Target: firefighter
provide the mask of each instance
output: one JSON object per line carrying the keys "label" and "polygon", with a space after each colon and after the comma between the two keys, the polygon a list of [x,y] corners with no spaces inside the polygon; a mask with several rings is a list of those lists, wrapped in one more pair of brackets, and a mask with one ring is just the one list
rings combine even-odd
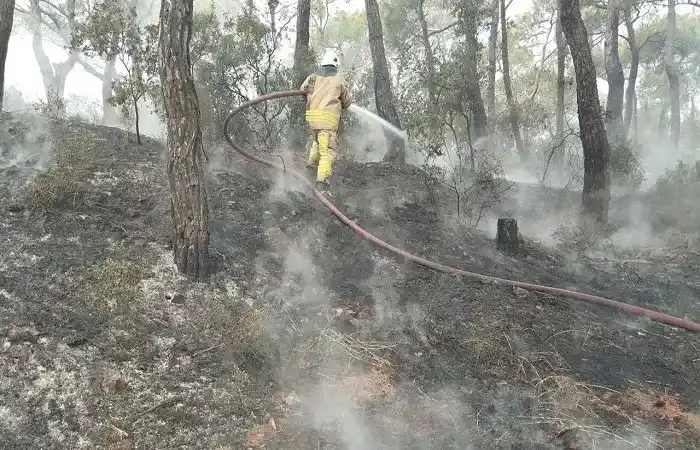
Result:
{"label": "firefighter", "polygon": [[330,180],[337,149],[337,132],[342,112],[352,104],[352,95],[343,77],[338,73],[339,61],[338,55],[332,51],[327,51],[322,58],[319,69],[308,77],[302,84],[301,89],[306,92],[306,109],[305,116],[313,141],[306,167],[316,177],[316,188],[324,194],[330,196]]}

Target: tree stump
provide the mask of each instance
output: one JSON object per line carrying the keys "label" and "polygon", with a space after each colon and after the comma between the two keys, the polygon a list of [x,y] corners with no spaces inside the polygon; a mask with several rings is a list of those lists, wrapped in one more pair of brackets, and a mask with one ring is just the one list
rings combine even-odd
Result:
{"label": "tree stump", "polygon": [[516,255],[519,251],[519,235],[517,223],[517,220],[512,218],[499,218],[497,222],[497,249],[507,255],[510,256]]}

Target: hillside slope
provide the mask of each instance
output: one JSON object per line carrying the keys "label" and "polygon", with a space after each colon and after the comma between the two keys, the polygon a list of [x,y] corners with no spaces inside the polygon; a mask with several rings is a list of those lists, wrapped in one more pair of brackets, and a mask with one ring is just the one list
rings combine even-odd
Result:
{"label": "hillside slope", "polygon": [[[496,287],[430,272],[377,249],[338,222],[293,181],[221,150],[211,153],[210,203],[215,274],[207,283],[187,283],[174,270],[169,245],[169,202],[162,145],[149,139],[137,147],[132,136],[116,129],[30,117],[4,118],[0,132],[4,143],[0,172],[4,212],[0,230],[0,367],[2,448],[248,448],[297,449],[598,448],[696,448],[700,443],[699,337],[688,332],[571,301]],[[574,259],[530,243],[527,257],[512,259],[496,253],[492,240],[454,225],[436,183],[419,169],[378,164],[338,164],[339,199],[368,231],[408,251],[468,270],[595,293],[696,319],[700,285],[697,272],[643,263]]]}

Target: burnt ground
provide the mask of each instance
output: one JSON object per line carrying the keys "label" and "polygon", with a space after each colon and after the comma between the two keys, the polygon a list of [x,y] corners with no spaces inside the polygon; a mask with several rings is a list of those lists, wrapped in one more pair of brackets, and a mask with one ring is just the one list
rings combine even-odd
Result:
{"label": "burnt ground", "polygon": [[[700,443],[699,337],[695,334],[594,306],[439,274],[407,263],[361,239],[327,213],[319,203],[293,182],[238,157],[211,151],[210,204],[214,274],[208,282],[188,283],[174,270],[169,244],[169,202],[162,144],[148,139],[137,147],[131,135],[116,129],[29,117],[4,117],[0,132],[4,145],[0,162],[3,215],[0,236],[0,447],[9,449],[254,448],[283,449],[696,448]],[[368,231],[408,251],[468,270],[594,293],[698,320],[699,272],[679,264],[660,265],[621,257],[591,258],[546,247],[527,239],[527,253],[514,259],[499,255],[491,238],[455,224],[440,186],[418,168],[340,162],[336,174],[338,200]]]}

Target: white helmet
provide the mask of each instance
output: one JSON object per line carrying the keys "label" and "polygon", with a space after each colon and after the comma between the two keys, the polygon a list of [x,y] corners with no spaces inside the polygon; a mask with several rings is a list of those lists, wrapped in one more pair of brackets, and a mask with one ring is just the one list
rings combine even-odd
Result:
{"label": "white helmet", "polygon": [[338,67],[339,65],[339,60],[338,56],[334,51],[330,50],[329,50],[327,51],[326,51],[321,61],[321,66],[331,66]]}

